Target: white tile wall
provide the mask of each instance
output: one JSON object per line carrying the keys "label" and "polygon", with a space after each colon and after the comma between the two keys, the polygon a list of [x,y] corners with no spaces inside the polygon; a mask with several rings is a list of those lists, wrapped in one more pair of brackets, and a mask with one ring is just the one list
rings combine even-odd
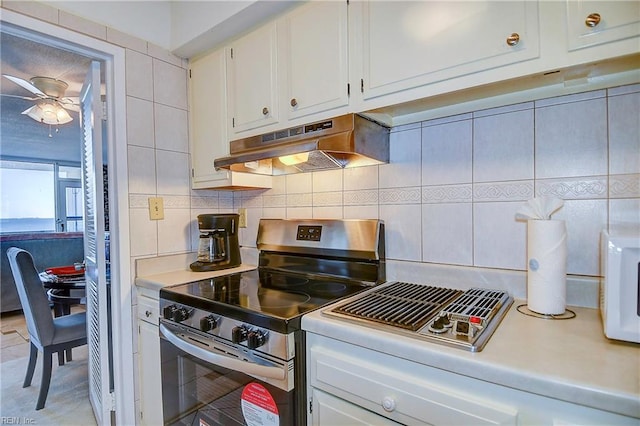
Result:
{"label": "white tile wall", "polygon": [[[566,200],[557,217],[566,220],[569,234],[568,273],[589,276],[598,275],[598,230],[617,222],[640,222],[640,88],[638,84],[540,100],[405,125],[391,130],[391,164],[339,171],[321,172],[275,177],[273,189],[262,191],[191,191],[188,151],[187,62],[153,45],[117,31],[67,16],[60,18],[57,9],[43,6],[35,8],[16,3],[18,11],[116,43],[126,49],[127,128],[129,172],[129,197],[132,258],[193,251],[197,246],[197,214],[231,212],[246,207],[249,227],[240,231],[242,245],[254,248],[259,218],[380,218],[386,222],[387,259],[413,265],[450,268],[462,265],[478,271],[497,270],[525,271],[526,225],[515,220],[514,214],[526,199],[547,194]],[[165,220],[151,221],[148,215],[148,199],[151,195],[164,197]]]}
{"label": "white tile wall", "polygon": [[[524,202],[536,196],[554,196],[565,200],[565,205],[553,218],[567,220],[568,238],[568,273],[594,277],[600,274],[598,258],[599,231],[610,224],[620,222],[640,223],[640,120],[640,85],[626,86],[501,107],[393,128],[391,135],[391,164],[336,171],[276,177],[274,189],[253,194],[250,201],[242,192],[235,192],[236,207],[257,205],[256,197],[263,200],[261,208],[251,207],[256,217],[321,218],[379,218],[385,220],[387,259],[414,265],[466,266],[475,271],[499,270],[526,271],[526,222],[515,221],[515,214]],[[405,268],[396,268],[393,273],[402,274]],[[248,244],[256,237],[252,236],[243,240]]]}

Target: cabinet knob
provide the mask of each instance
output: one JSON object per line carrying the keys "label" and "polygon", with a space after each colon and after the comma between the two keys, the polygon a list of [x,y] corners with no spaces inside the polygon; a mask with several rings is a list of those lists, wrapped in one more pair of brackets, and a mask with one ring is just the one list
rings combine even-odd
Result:
{"label": "cabinet knob", "polygon": [[267,115],[269,114],[269,109],[266,107],[265,106],[262,110],[262,114],[266,116]]}
{"label": "cabinet knob", "polygon": [[512,33],[511,35],[507,37],[506,42],[509,46],[515,46],[519,43],[520,39],[520,37],[518,33]]}
{"label": "cabinet knob", "polygon": [[145,315],[148,319],[152,314],[152,312],[148,310],[145,311]]}
{"label": "cabinet knob", "polygon": [[388,396],[383,398],[382,402],[382,406],[385,411],[390,412],[394,411],[396,407],[396,403],[394,399],[391,397],[389,397]]}
{"label": "cabinet knob", "polygon": [[596,13],[592,13],[587,16],[587,17],[585,21],[585,25],[588,27],[592,28],[596,26],[600,23],[601,19],[601,18],[600,14]]}
{"label": "cabinet knob", "polygon": [[292,107],[296,107],[297,105],[298,104],[296,99],[294,98],[292,98],[290,102],[290,104]]}

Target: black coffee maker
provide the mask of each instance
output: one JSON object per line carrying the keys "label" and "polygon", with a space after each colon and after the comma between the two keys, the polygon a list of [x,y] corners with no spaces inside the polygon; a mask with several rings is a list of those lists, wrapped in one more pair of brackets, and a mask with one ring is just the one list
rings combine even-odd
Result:
{"label": "black coffee maker", "polygon": [[211,271],[236,267],[241,264],[238,236],[238,230],[239,214],[203,214],[197,216],[200,235],[197,261],[190,265],[191,270],[197,272]]}

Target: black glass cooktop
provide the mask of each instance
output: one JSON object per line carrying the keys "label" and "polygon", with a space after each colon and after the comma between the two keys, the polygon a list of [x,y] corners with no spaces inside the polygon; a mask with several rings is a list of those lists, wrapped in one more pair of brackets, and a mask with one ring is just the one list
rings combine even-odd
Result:
{"label": "black glass cooktop", "polygon": [[260,269],[182,284],[161,289],[160,298],[171,300],[191,307],[208,310],[213,313],[249,322],[257,326],[261,325],[268,327],[267,323],[282,322],[286,323],[293,322],[299,323],[299,318],[306,313],[340,299],[370,288],[357,282],[351,282],[347,280],[309,278],[303,275],[279,273],[258,268]]}

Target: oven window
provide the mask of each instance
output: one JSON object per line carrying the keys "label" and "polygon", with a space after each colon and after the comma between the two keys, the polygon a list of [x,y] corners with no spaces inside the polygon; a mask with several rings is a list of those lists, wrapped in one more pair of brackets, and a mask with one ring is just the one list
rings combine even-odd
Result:
{"label": "oven window", "polygon": [[294,391],[287,392],[241,372],[210,364],[177,348],[161,337],[162,381],[163,406],[165,425],[187,425],[202,426],[225,425],[270,426],[294,424],[295,402]]}

